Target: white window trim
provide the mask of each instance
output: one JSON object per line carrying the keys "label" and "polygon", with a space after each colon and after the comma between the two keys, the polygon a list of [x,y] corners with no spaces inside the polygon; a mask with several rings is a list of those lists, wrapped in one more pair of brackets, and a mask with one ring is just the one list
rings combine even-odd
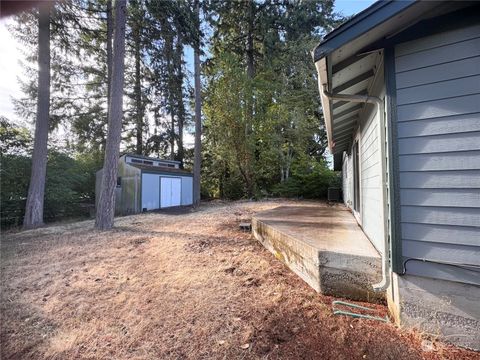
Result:
{"label": "white window trim", "polygon": [[[358,144],[357,148],[358,148],[358,159],[359,193],[359,211],[358,213],[352,203],[352,212],[358,224],[362,226],[363,205],[362,192],[362,160],[361,153],[362,155],[361,149],[362,151],[361,144],[361,136],[360,125],[356,131],[354,138],[353,143],[357,142]],[[355,196],[355,185],[353,180],[353,200]],[[356,177],[353,173],[353,179]],[[353,150],[353,144],[352,147]],[[354,159],[351,160],[354,161]],[[353,156],[353,151],[352,154]]]}

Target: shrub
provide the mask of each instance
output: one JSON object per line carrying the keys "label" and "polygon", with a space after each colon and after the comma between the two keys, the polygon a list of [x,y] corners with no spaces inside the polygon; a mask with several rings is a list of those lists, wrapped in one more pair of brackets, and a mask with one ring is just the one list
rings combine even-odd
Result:
{"label": "shrub", "polygon": [[274,196],[289,197],[296,197],[316,199],[327,198],[328,192],[328,188],[331,186],[336,186],[338,175],[333,171],[327,168],[323,162],[315,162],[308,165],[308,169],[302,167],[295,170],[293,175],[288,180],[273,187],[272,192]]}
{"label": "shrub", "polygon": [[[94,192],[95,170],[101,167],[99,159],[93,156],[77,160],[64,153],[56,151],[51,151],[48,156],[45,191],[44,220],[48,222],[68,218],[85,217],[89,215],[89,207],[84,205],[94,204]],[[1,157],[1,166],[0,217],[2,226],[20,226],[23,222],[31,168],[31,159],[23,155],[6,154]]]}

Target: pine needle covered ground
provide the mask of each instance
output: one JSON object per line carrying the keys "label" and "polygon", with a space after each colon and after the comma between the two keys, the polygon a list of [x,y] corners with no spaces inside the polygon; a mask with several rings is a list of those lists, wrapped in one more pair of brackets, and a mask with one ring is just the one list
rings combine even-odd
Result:
{"label": "pine needle covered ground", "polygon": [[[429,359],[475,359],[479,354],[434,342],[426,342],[419,333],[399,330],[394,325],[331,315],[331,298],[317,294],[269,253],[247,233],[238,230],[239,222],[250,218],[253,213],[279,206],[279,201],[262,202],[209,203],[196,212],[151,213],[117,219],[115,230],[108,232],[94,231],[92,221],[52,226],[36,230],[5,234],[2,239],[1,352],[1,359],[46,358],[50,359],[97,358],[124,359]],[[386,314],[386,307],[375,304],[380,315]]]}

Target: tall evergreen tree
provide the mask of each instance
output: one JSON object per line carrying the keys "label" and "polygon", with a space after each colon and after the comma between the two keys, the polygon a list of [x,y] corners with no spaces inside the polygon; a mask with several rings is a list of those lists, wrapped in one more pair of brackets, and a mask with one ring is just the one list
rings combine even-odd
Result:
{"label": "tall evergreen tree", "polygon": [[100,192],[95,224],[96,228],[103,230],[111,229],[113,227],[115,204],[115,192],[117,177],[122,125],[123,111],[124,69],[125,45],[126,7],[126,0],[115,0],[114,8],[115,16],[113,47],[111,94],[109,101],[109,113],[108,132],[105,153],[105,159],[103,168]]}
{"label": "tall evergreen tree", "polygon": [[34,145],[32,159],[32,168],[25,213],[24,224],[24,228],[32,228],[37,227],[43,224],[43,211],[45,188],[47,157],[47,150],[49,126],[50,90],[50,20],[51,2],[45,2],[39,6],[38,19],[38,79],[37,112],[35,127]]}
{"label": "tall evergreen tree", "polygon": [[193,202],[196,207],[200,204],[201,192],[201,164],[202,156],[201,152],[202,120],[202,109],[201,86],[201,68],[200,64],[201,44],[200,12],[200,4],[199,0],[194,0],[193,6],[196,35],[194,45],[194,73],[195,95],[195,138],[194,147],[193,192]]}
{"label": "tall evergreen tree", "polygon": [[[110,98],[111,88],[112,68],[113,52],[112,48],[113,34],[113,25],[112,0],[107,0],[106,13],[107,30],[106,39],[106,50],[107,54],[106,58],[107,66],[107,102]],[[107,116],[108,118],[108,113]]]}
{"label": "tall evergreen tree", "polygon": [[155,75],[152,84],[156,92],[163,100],[163,107],[165,115],[169,118],[169,122],[164,122],[168,127],[164,137],[168,139],[170,150],[170,157],[183,163],[184,157],[184,151],[183,138],[188,116],[185,104],[186,98],[185,84],[186,76],[184,56],[185,45],[193,45],[194,33],[194,27],[193,14],[187,1],[148,1],[147,7],[152,17],[153,23],[151,37],[162,40],[149,50]]}
{"label": "tall evergreen tree", "polygon": [[224,166],[215,167],[224,173],[216,175],[223,189],[238,187],[238,179],[243,184],[243,196],[251,197],[260,190],[266,191],[277,182],[286,181],[300,166],[304,172],[323,161],[322,156],[325,146],[325,133],[321,124],[315,72],[309,53],[322,34],[329,30],[336,22],[332,1],[314,0],[310,1],[284,0],[259,2],[247,0],[238,2],[213,2],[211,8],[211,26],[213,30],[211,57],[207,62],[207,87],[205,103],[206,127],[206,136],[213,140],[206,139],[213,161],[217,158]]}

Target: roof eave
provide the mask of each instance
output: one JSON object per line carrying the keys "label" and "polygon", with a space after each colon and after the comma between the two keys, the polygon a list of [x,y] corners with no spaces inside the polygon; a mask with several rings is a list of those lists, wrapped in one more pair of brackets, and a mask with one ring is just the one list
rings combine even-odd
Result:
{"label": "roof eave", "polygon": [[331,90],[329,84],[329,67],[330,55],[336,50],[341,48],[379,25],[395,16],[416,3],[416,0],[395,1],[392,0],[388,1],[379,1],[355,16],[345,23],[325,36],[322,42],[316,47],[312,53],[318,75],[318,83],[328,142],[328,147],[331,153],[335,154],[335,143],[333,140],[333,120],[331,102],[328,97],[324,94],[323,89]]}
{"label": "roof eave", "polygon": [[314,61],[316,62],[332,53],[332,52],[365,33],[409,7],[418,2],[414,0],[396,1],[378,1],[343,24],[328,34],[323,39],[313,52]]}

